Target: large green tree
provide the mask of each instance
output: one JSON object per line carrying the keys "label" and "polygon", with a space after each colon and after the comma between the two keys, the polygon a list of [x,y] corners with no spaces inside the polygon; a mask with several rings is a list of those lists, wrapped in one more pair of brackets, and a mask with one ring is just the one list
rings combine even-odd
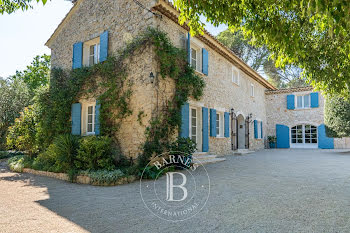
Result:
{"label": "large green tree", "polygon": [[174,0],[174,4],[181,12],[179,23],[187,22],[191,29],[191,33],[201,32],[204,25],[199,19],[203,15],[212,25],[226,24],[233,31],[242,30],[245,38],[250,38],[253,44],[259,47],[265,45],[271,52],[277,66],[292,64],[304,70],[304,76],[314,86],[331,94],[339,93],[344,96],[349,96],[350,76],[350,24],[350,1],[332,0],[263,0],[182,0]]}
{"label": "large green tree", "polygon": [[251,41],[249,39],[245,39],[241,31],[233,32],[228,29],[218,34],[217,39],[225,45],[244,61],[260,74],[268,79],[275,87],[279,88],[298,87],[307,85],[304,79],[301,78],[302,69],[299,68],[292,65],[288,65],[283,69],[276,67],[274,60],[270,56],[270,51],[264,46],[258,47],[251,45]]}
{"label": "large green tree", "polygon": [[20,9],[24,11],[30,9],[28,8],[32,8],[32,2],[41,2],[45,5],[47,1],[48,0],[0,0],[0,14],[2,14],[6,13],[10,14]]}
{"label": "large green tree", "polygon": [[330,97],[326,99],[325,108],[325,117],[324,122],[325,120],[326,130],[327,136],[332,137],[349,137],[350,135],[350,101],[342,97],[337,97],[333,96],[331,99]]}

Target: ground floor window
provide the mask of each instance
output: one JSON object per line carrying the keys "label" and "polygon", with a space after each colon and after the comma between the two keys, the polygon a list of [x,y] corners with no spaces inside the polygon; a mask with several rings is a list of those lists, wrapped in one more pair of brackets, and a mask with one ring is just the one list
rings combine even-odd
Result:
{"label": "ground floor window", "polygon": [[317,127],[312,125],[307,124],[303,125],[305,124],[301,125],[297,125],[291,128],[291,143],[297,146],[306,147],[312,147],[312,145],[317,145],[318,141],[317,140]]}

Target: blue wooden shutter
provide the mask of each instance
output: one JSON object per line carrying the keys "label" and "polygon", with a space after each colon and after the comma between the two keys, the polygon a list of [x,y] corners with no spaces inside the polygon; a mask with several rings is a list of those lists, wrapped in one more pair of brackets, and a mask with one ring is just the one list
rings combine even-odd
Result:
{"label": "blue wooden shutter", "polygon": [[180,133],[180,137],[188,138],[189,136],[189,105],[190,104],[186,103],[182,106],[181,111],[182,121]]}
{"label": "blue wooden shutter", "polygon": [[319,107],[319,101],[318,92],[315,92],[310,94],[311,102],[311,108],[315,108]]}
{"label": "blue wooden shutter", "polygon": [[325,126],[324,124],[320,124],[322,125],[318,126],[318,148],[323,149],[334,149],[334,138],[331,138],[326,136],[326,131]]}
{"label": "blue wooden shutter", "polygon": [[188,33],[187,38],[187,56],[188,62],[190,65],[191,61],[191,47],[190,36],[191,38],[190,33]]}
{"label": "blue wooden shutter", "polygon": [[202,151],[204,152],[208,152],[209,150],[209,138],[208,121],[208,108],[202,107]]}
{"label": "blue wooden shutter", "polygon": [[276,127],[276,132],[277,144],[277,148],[290,148],[290,136],[289,127],[284,125],[277,124]]}
{"label": "blue wooden shutter", "polygon": [[78,42],[73,45],[73,50],[72,67],[74,69],[80,68],[82,67],[83,57],[83,44],[82,42]]}
{"label": "blue wooden shutter", "polygon": [[100,62],[106,61],[108,56],[108,31],[103,32],[100,36]]}
{"label": "blue wooden shutter", "polygon": [[210,135],[211,137],[215,137],[217,136],[216,133],[216,110],[214,109],[210,109]]}
{"label": "blue wooden shutter", "polygon": [[287,109],[293,110],[294,108],[295,110],[295,96],[293,95],[287,95]]}
{"label": "blue wooden shutter", "polygon": [[206,75],[208,75],[208,63],[209,55],[207,50],[203,48],[202,51],[202,73]]}
{"label": "blue wooden shutter", "polygon": [[254,138],[257,139],[258,137],[258,124],[257,120],[254,120]]}
{"label": "blue wooden shutter", "polygon": [[260,125],[261,123],[261,138],[263,138],[263,122],[261,120]]}
{"label": "blue wooden shutter", "polygon": [[224,135],[226,137],[230,137],[230,133],[229,120],[230,119],[229,114],[230,113],[226,112],[224,114],[224,128],[225,126]]}
{"label": "blue wooden shutter", "polygon": [[79,103],[74,103],[76,104],[72,104],[71,112],[72,124],[72,132],[71,130],[72,135],[81,135],[81,104]]}
{"label": "blue wooden shutter", "polygon": [[94,127],[95,135],[100,135],[100,112],[101,104],[98,102],[100,101],[96,101],[95,112],[95,123]]}

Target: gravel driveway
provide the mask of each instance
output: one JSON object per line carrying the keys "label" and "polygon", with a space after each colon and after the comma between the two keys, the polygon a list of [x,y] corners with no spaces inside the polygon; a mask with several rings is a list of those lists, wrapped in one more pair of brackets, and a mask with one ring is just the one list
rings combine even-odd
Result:
{"label": "gravel driveway", "polygon": [[205,207],[200,213],[190,220],[178,223],[171,223],[157,218],[146,209],[140,197],[138,182],[126,185],[111,187],[96,187],[85,185],[73,184],[49,178],[26,174],[11,173],[2,165],[0,169],[0,232],[141,232],[302,232],[350,232],[350,153],[333,151],[311,150],[265,150],[243,156],[227,156],[224,162],[206,165],[211,181],[211,191],[209,199]]}

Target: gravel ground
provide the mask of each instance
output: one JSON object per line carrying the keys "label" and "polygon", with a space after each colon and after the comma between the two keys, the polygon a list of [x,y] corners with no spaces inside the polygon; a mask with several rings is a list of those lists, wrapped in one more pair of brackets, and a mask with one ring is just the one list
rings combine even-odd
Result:
{"label": "gravel ground", "polygon": [[2,162],[0,169],[0,232],[141,232],[297,232],[350,232],[350,153],[333,151],[309,150],[265,150],[243,156],[227,156],[224,162],[206,165],[211,181],[211,191],[209,199],[206,205],[200,213],[190,220],[178,223],[172,223],[161,220],[150,213],[144,206],[139,193],[139,182],[113,187],[98,187],[74,184],[49,178],[26,174],[18,174],[9,172]]}

